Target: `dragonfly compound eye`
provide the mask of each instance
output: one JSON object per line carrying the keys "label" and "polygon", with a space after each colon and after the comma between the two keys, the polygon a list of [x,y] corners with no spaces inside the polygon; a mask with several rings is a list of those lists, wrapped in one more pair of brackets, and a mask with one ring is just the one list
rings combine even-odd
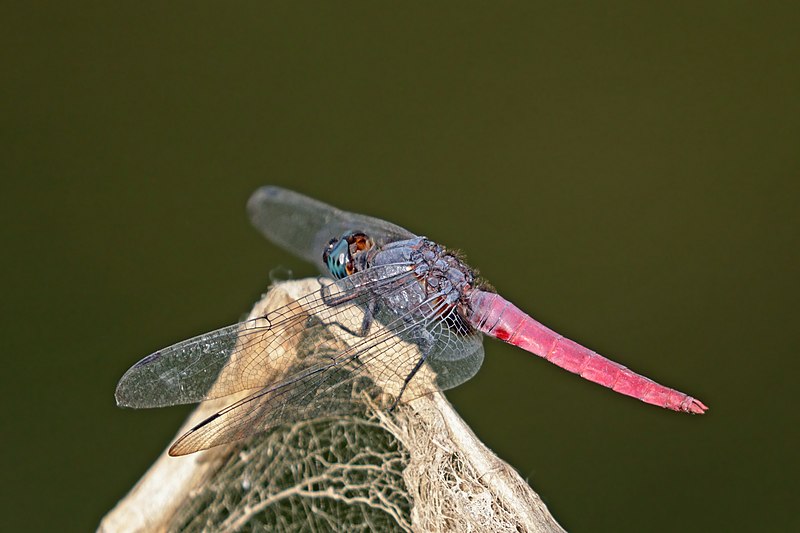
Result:
{"label": "dragonfly compound eye", "polygon": [[339,239],[332,239],[328,244],[323,254],[323,260],[332,276],[337,279],[341,279],[356,272],[354,256],[362,252],[368,251],[374,247],[374,241],[364,233],[360,232],[347,232]]}
{"label": "dragonfly compound eye", "polygon": [[331,275],[336,279],[341,279],[345,277],[350,273],[348,268],[352,261],[349,248],[349,242],[345,239],[333,239],[328,245],[323,255],[323,259]]}

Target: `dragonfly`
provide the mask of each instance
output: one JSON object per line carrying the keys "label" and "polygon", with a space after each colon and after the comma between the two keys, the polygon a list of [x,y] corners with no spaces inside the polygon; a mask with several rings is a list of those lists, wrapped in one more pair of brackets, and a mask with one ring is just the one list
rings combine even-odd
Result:
{"label": "dragonfly", "polygon": [[[702,415],[708,408],[701,401],[641,375],[549,329],[496,292],[464,262],[462,255],[387,221],[339,209],[296,192],[276,186],[258,188],[247,203],[251,221],[269,240],[301,258],[317,264],[325,277],[317,289],[236,324],[186,340],[149,355],[130,368],[119,381],[115,395],[118,406],[137,408],[162,407],[228,397],[240,398],[187,431],[170,447],[169,455],[179,456],[240,440],[284,424],[345,411],[356,393],[381,391],[391,397],[390,411],[426,390],[450,389],[474,377],[484,360],[483,335],[493,337],[541,357],[585,379],[647,403],[678,412]],[[430,384],[410,394],[417,380]]]}

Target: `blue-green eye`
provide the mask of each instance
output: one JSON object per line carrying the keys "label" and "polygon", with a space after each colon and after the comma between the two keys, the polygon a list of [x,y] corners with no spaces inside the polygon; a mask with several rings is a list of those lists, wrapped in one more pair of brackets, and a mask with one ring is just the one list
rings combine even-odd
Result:
{"label": "blue-green eye", "polygon": [[342,239],[337,242],[332,240],[325,252],[324,257],[328,270],[335,279],[342,279],[348,275],[347,266],[350,260],[349,244],[346,239]]}

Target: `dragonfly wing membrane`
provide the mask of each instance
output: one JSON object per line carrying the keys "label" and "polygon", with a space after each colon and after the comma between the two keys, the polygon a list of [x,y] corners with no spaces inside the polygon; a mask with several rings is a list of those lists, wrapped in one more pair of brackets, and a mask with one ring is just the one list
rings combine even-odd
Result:
{"label": "dragonfly wing membrane", "polygon": [[[363,312],[358,311],[372,295],[364,286],[385,287],[383,291],[394,290],[395,283],[399,288],[413,280],[406,265],[387,265],[334,282],[327,282],[326,286],[268,311],[259,317],[213,331],[178,343],[149,355],[130,368],[119,381],[115,394],[118,405],[136,408],[150,408],[191,403],[222,397],[246,390],[258,390],[281,379],[295,357],[302,356],[301,342],[333,322],[354,331],[359,329],[363,322]],[[329,305],[331,300],[343,300],[353,305]]]}
{"label": "dragonfly wing membrane", "polygon": [[206,399],[207,395],[235,347],[239,334],[239,324],[220,329],[176,344],[147,356],[128,370],[119,381],[115,394],[118,405],[137,408],[159,407],[197,402]]}
{"label": "dragonfly wing membrane", "polygon": [[430,356],[429,363],[436,375],[437,386],[443,390],[451,389],[466,382],[477,374],[484,360],[483,335],[476,331],[462,332],[455,330],[445,321],[436,321],[430,325],[432,333],[437,340],[437,344]]}

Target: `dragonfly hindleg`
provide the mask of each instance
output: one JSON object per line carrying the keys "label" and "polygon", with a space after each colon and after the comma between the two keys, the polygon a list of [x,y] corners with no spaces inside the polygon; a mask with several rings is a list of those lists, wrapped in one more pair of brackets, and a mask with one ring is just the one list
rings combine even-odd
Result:
{"label": "dragonfly hindleg", "polygon": [[423,338],[417,341],[421,354],[421,356],[407,376],[405,377],[404,382],[389,410],[390,413],[396,408],[400,401],[405,390],[412,379],[419,370],[431,352],[434,344],[434,340],[430,332],[422,328]]}

